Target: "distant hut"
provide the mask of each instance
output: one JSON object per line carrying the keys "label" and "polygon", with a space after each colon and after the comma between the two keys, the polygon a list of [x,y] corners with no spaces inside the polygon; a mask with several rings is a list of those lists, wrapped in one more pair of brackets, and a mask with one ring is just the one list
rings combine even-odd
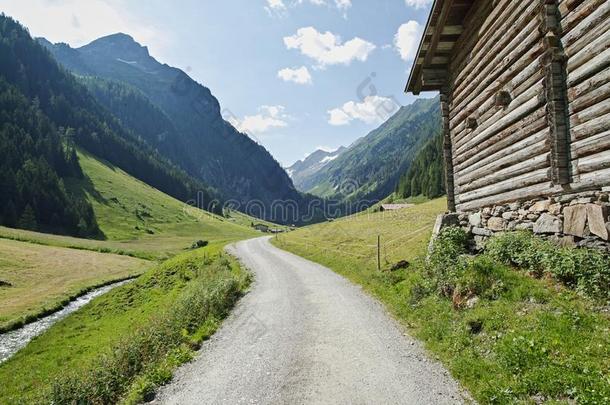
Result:
{"label": "distant hut", "polygon": [[435,0],[405,90],[418,95],[421,91],[439,91],[441,95],[448,205],[449,211],[457,211],[461,225],[487,229],[482,234],[516,228],[532,229],[539,234],[563,234],[591,241],[602,239],[608,242],[610,175],[610,0]]}
{"label": "distant hut", "polygon": [[404,209],[413,206],[413,204],[381,204],[379,210],[383,212],[384,211],[394,211]]}
{"label": "distant hut", "polygon": [[254,224],[253,227],[254,229],[265,233],[269,232],[269,226],[265,224],[257,223],[258,224]]}

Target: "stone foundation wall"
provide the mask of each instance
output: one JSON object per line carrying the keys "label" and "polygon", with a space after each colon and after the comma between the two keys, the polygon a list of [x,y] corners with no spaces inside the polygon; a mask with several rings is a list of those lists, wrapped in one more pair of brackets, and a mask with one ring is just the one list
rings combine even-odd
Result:
{"label": "stone foundation wall", "polygon": [[545,199],[540,199],[487,207],[474,212],[465,212],[454,214],[460,226],[472,234],[477,249],[482,249],[487,238],[498,232],[520,230],[531,230],[537,235],[555,240],[561,245],[565,246],[598,248],[610,252],[610,187],[605,187],[601,190],[562,195]]}

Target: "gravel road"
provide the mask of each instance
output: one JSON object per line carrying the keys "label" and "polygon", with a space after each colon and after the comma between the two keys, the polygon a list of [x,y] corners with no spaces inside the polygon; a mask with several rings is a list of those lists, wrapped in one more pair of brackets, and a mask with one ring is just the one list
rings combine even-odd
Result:
{"label": "gravel road", "polygon": [[154,402],[173,404],[292,404],[315,403],[350,404],[448,404],[463,403],[467,397],[440,364],[429,359],[418,342],[406,335],[395,321],[387,315],[382,306],[344,278],[324,267],[274,247],[269,242],[269,237],[238,242],[227,249],[255,274],[255,282],[251,290],[240,302],[221,328],[204,346],[196,359],[178,370],[172,383],[162,389]]}

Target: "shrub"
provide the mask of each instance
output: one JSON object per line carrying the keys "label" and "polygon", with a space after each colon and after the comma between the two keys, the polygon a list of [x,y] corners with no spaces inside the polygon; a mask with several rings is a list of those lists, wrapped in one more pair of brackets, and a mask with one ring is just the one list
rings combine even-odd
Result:
{"label": "shrub", "polygon": [[440,294],[448,297],[452,295],[456,283],[459,276],[463,270],[463,256],[467,251],[467,236],[465,231],[457,227],[449,227],[442,230],[435,241],[426,268],[427,277],[429,282],[432,283],[431,287],[437,290]]}
{"label": "shrub", "polygon": [[502,263],[515,266],[529,271],[539,277],[545,274],[549,275],[568,286],[597,299],[610,301],[610,257],[602,252],[591,249],[585,249],[561,248],[548,241],[543,240],[527,232],[514,232],[495,235],[487,244],[485,254],[491,258]]}

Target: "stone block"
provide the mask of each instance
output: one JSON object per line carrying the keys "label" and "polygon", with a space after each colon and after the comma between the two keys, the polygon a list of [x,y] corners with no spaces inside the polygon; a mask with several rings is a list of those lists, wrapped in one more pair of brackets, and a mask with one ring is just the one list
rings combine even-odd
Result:
{"label": "stone block", "polygon": [[473,227],[472,232],[474,235],[485,236],[492,236],[493,234],[493,232],[488,229],[477,227]]}
{"label": "stone block", "polygon": [[579,204],[577,205],[572,205],[568,206],[563,209],[564,221],[564,226],[563,231],[565,234],[572,235],[579,237],[585,237],[585,229],[587,217],[587,210],[586,205]]}
{"label": "stone block", "polygon": [[540,215],[539,214],[531,213],[526,215],[526,218],[531,221],[535,221],[539,219]]}
{"label": "stone block", "polygon": [[562,205],[558,203],[550,205],[548,210],[551,215],[558,215],[561,213],[562,209]]}
{"label": "stone block", "polygon": [[505,228],[506,224],[504,219],[497,217],[493,217],[488,220],[487,224],[487,228],[490,230],[495,231],[503,231]]}
{"label": "stone block", "polygon": [[470,215],[469,214],[468,220],[471,226],[472,225],[474,227],[480,227],[482,222],[482,218],[481,213],[477,212]]}
{"label": "stone block", "polygon": [[530,212],[539,213],[540,213],[548,211],[551,204],[551,200],[542,200],[544,201],[539,201],[533,204],[529,209]]}
{"label": "stone block", "polygon": [[570,202],[570,205],[574,205],[591,203],[595,200],[594,199],[593,197],[581,197],[576,199],[575,199]]}
{"label": "stone block", "polygon": [[532,230],[534,226],[535,225],[531,222],[524,222],[520,223],[515,226],[515,230]]}
{"label": "stone block", "polygon": [[543,213],[534,225],[533,229],[534,233],[541,234],[548,234],[561,233],[563,225],[561,219],[557,218],[557,217],[547,213]]}
{"label": "stone block", "polygon": [[517,216],[517,215],[519,215],[512,211],[507,211],[502,214],[502,218],[506,220],[511,220]]}
{"label": "stone block", "polygon": [[521,208],[521,204],[518,202],[512,202],[514,203],[510,203],[508,207],[509,207],[509,210],[513,211],[517,211]]}
{"label": "stone block", "polygon": [[608,240],[609,238],[608,230],[606,229],[607,209],[601,205],[593,204],[587,204],[586,206],[587,218],[588,226],[591,233],[603,239],[604,240]]}

